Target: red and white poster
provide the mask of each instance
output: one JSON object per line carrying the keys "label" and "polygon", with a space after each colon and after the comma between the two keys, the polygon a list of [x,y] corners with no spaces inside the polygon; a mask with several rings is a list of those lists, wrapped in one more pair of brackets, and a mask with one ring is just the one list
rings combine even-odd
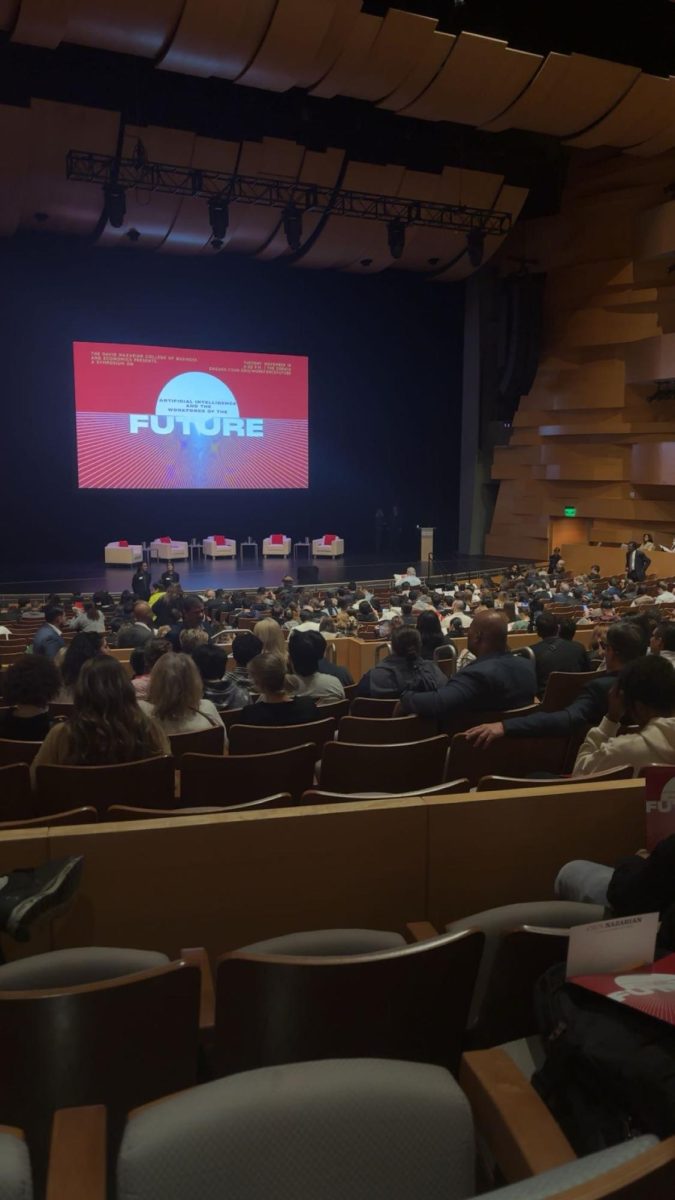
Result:
{"label": "red and white poster", "polygon": [[100,343],[73,343],[79,488],[95,489],[161,489],[306,488],[308,484],[308,362],[307,357]]}
{"label": "red and white poster", "polygon": [[675,954],[671,954],[648,966],[615,974],[588,975],[573,977],[568,981],[667,1023],[675,1025]]}

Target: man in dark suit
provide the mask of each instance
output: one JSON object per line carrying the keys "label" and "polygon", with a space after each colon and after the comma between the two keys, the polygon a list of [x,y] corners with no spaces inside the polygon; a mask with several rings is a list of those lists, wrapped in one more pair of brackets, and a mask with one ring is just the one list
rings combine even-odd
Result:
{"label": "man in dark suit", "polygon": [[467,737],[478,748],[489,746],[495,739],[505,736],[512,737],[540,736],[553,737],[568,736],[587,727],[598,725],[607,712],[609,694],[621,669],[632,661],[646,653],[646,641],[644,633],[637,624],[625,621],[607,627],[606,671],[587,683],[575,701],[566,708],[556,712],[534,713],[530,716],[510,718],[502,722],[479,725],[467,731]]}
{"label": "man in dark suit", "polygon": [[566,631],[570,631],[567,637],[563,637],[561,633],[562,621],[549,612],[543,611],[537,617],[535,623],[536,632],[541,640],[531,647],[535,656],[538,694],[542,696],[549,676],[553,671],[570,672],[579,672],[590,671],[592,667],[585,647],[573,641],[575,622],[565,618]]}
{"label": "man in dark suit", "polygon": [[638,547],[636,542],[632,541],[628,545],[626,557],[626,574],[628,578],[635,582],[643,582],[646,577],[647,570],[651,563],[650,558]]}
{"label": "man in dark suit", "polygon": [[500,610],[487,610],[476,615],[468,630],[467,647],[477,660],[450,679],[446,685],[435,692],[404,692],[401,698],[401,708],[403,712],[438,718],[442,726],[443,720],[461,712],[488,710],[501,711],[525,706],[533,701],[536,690],[536,677],[532,662],[507,651],[507,620]]}
{"label": "man in dark suit", "polygon": [[32,642],[33,653],[52,659],[65,644],[61,631],[65,625],[65,615],[62,607],[54,605],[46,607],[44,624],[38,628]]}

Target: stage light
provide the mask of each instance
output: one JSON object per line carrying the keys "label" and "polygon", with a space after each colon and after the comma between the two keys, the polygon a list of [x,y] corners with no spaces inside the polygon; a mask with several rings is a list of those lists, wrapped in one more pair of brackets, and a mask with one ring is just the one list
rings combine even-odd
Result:
{"label": "stage light", "polygon": [[467,250],[470,263],[474,268],[478,268],[482,264],[484,252],[485,232],[483,229],[472,229],[467,235]]}
{"label": "stage light", "polygon": [[401,258],[405,247],[406,229],[404,222],[400,218],[396,218],[388,223],[387,228],[388,245],[391,256],[397,260]]}
{"label": "stage light", "polygon": [[141,237],[141,234],[138,229],[131,227],[127,232],[125,236],[133,243],[135,243],[139,241]]}
{"label": "stage light", "polygon": [[121,228],[124,223],[126,212],[126,198],[125,189],[120,185],[116,183],[111,183],[104,186],[105,205],[105,209],[107,220],[113,228]]}
{"label": "stage light", "polygon": [[226,237],[229,224],[229,210],[228,205],[221,197],[214,197],[209,200],[208,207],[209,217],[213,238],[222,242]]}
{"label": "stage light", "polygon": [[289,247],[291,251],[296,252],[300,249],[302,238],[302,214],[295,204],[291,203],[283,210],[283,226]]}

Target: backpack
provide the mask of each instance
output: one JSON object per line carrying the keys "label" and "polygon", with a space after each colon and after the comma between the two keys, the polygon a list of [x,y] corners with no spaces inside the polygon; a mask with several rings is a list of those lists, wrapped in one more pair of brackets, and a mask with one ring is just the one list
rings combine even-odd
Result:
{"label": "backpack", "polygon": [[532,1083],[580,1157],[649,1132],[661,1138],[675,1134],[675,1027],[565,981],[565,965],[554,966],[539,979],[535,992],[535,1012],[545,1048],[546,1062],[532,1077]]}

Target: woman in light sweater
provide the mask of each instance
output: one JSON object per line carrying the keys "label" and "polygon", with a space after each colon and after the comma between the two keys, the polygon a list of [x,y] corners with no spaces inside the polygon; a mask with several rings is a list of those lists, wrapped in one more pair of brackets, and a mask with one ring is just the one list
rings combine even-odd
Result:
{"label": "woman in light sweater", "polygon": [[223,726],[223,722],[214,704],[203,698],[203,686],[200,674],[191,656],[185,653],[173,652],[164,654],[155,664],[151,671],[147,700],[140,700],[139,705],[146,714],[156,720],[167,735],[199,731],[214,726]]}

